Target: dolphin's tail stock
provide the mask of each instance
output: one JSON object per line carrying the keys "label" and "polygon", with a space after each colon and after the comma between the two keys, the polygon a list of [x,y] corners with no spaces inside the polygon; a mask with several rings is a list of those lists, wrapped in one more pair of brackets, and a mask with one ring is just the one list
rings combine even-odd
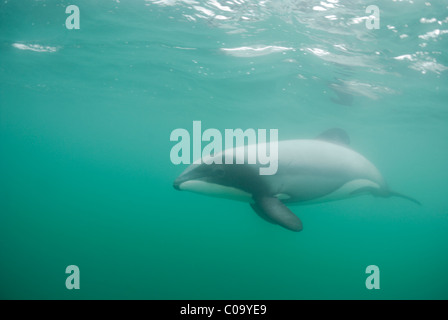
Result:
{"label": "dolphin's tail stock", "polygon": [[394,197],[398,197],[409,200],[410,201],[418,205],[422,205],[419,201],[413,198],[403,194],[387,189],[380,189],[369,187],[365,187],[354,191],[354,192],[351,193],[354,194],[364,192],[368,192],[372,194],[374,196],[384,197],[386,198],[394,196]]}
{"label": "dolphin's tail stock", "polygon": [[386,193],[385,197],[389,197],[393,196],[398,197],[409,200],[410,201],[418,205],[423,205],[419,201],[413,198],[403,194],[390,190]]}

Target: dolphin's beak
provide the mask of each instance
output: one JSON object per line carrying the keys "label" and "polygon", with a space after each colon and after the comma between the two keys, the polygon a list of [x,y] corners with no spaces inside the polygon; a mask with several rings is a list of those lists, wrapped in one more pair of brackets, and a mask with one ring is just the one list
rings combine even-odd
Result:
{"label": "dolphin's beak", "polygon": [[192,165],[191,165],[178,176],[173,183],[173,187],[177,190],[182,190],[181,185],[185,182],[192,180],[195,180],[199,178],[198,173],[195,169],[199,166],[194,164]]}
{"label": "dolphin's beak", "polygon": [[180,191],[181,189],[180,187],[182,183],[183,183],[189,180],[187,176],[186,178],[184,174],[181,174],[181,175],[177,177],[173,183],[173,186],[175,189]]}

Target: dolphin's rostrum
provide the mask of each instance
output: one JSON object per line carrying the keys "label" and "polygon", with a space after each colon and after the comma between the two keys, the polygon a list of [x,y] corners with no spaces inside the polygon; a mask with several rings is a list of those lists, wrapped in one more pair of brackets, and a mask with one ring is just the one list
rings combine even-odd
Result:
{"label": "dolphin's rostrum", "polygon": [[[262,218],[271,223],[276,224],[293,231],[302,231],[302,222],[285,204],[304,204],[337,200],[363,194],[370,194],[383,197],[398,196],[420,204],[417,200],[390,190],[377,168],[363,156],[348,147],[350,140],[345,131],[335,128],[325,132],[315,139],[303,140],[289,140],[270,143],[278,143],[278,172],[273,175],[259,175],[259,165],[253,164],[227,164],[223,161],[217,161],[223,164],[206,164],[199,159],[188,167],[174,182],[174,187],[179,190],[186,190],[214,196],[249,202],[254,211]],[[250,145],[237,148],[244,148],[244,152],[232,152],[235,157],[247,155],[252,152],[256,152],[257,145]],[[212,157],[225,157],[226,150]]]}

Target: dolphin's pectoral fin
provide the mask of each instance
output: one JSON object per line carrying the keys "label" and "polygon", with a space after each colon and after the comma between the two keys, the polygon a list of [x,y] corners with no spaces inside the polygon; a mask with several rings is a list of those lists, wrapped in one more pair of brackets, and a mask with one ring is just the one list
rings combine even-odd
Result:
{"label": "dolphin's pectoral fin", "polygon": [[287,207],[278,199],[273,197],[263,197],[254,199],[256,203],[250,204],[254,210],[259,216],[265,220],[274,224],[277,224],[287,229],[298,232],[302,230],[302,223],[300,219]]}
{"label": "dolphin's pectoral fin", "polygon": [[259,217],[268,222],[273,224],[277,225],[277,222],[272,219],[267,215],[264,212],[257,204],[253,203],[250,204],[252,208],[256,213]]}
{"label": "dolphin's pectoral fin", "polygon": [[316,138],[317,140],[321,140],[338,144],[348,146],[350,143],[350,139],[348,135],[343,129],[337,128],[332,128],[322,133],[318,136]]}

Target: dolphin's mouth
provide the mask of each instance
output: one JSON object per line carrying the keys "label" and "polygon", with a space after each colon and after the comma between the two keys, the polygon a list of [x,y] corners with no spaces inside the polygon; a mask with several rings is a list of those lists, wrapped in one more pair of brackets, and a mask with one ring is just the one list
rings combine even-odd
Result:
{"label": "dolphin's mouth", "polygon": [[242,190],[236,188],[218,184],[213,182],[209,182],[201,179],[186,180],[181,177],[174,181],[173,186],[176,190],[193,192],[200,194],[204,194],[215,197],[232,199],[241,201],[246,202],[250,201],[252,198],[251,194]]}
{"label": "dolphin's mouth", "polygon": [[190,179],[184,175],[179,175],[181,176],[177,177],[173,183],[173,187],[177,190],[182,190],[181,187],[182,184],[191,180],[192,179]]}
{"label": "dolphin's mouth", "polygon": [[177,190],[181,190],[180,187],[180,185],[186,180],[182,175],[178,177],[174,180],[173,185],[173,187]]}
{"label": "dolphin's mouth", "polygon": [[192,181],[203,180],[204,178],[198,174],[198,173],[187,169],[186,171],[185,171],[175,179],[173,183],[173,187],[177,190],[181,190],[184,188],[181,188],[182,184]]}

